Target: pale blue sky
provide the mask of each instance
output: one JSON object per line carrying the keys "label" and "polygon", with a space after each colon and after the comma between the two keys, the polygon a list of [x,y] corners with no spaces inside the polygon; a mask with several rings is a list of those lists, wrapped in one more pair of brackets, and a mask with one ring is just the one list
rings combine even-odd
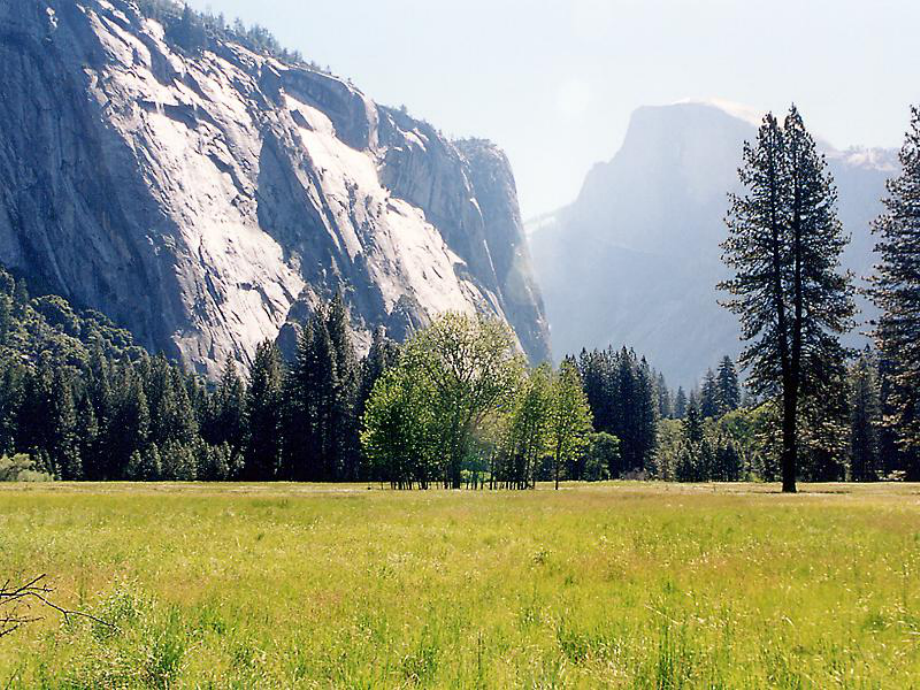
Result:
{"label": "pale blue sky", "polygon": [[514,167],[525,217],[549,211],[573,200],[591,164],[612,157],[622,141],[631,111],[640,105],[668,103],[684,99],[724,99],[764,109],[783,110],[794,99],[813,131],[840,148],[851,145],[898,146],[907,124],[909,103],[920,103],[920,0],[423,0],[190,0],[190,5],[267,26],[283,44],[353,80],[367,94],[383,104],[403,105],[449,134],[487,136],[506,149]]}

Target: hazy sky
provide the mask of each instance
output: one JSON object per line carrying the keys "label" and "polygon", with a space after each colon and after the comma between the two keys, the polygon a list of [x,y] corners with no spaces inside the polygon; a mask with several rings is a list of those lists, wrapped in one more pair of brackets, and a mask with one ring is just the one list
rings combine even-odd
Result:
{"label": "hazy sky", "polygon": [[853,145],[897,146],[907,126],[909,103],[920,103],[920,0],[409,0],[190,0],[191,6],[266,25],[283,44],[353,80],[367,94],[385,105],[403,104],[450,135],[488,137],[505,148],[514,167],[525,218],[549,211],[573,201],[591,164],[612,157],[622,141],[631,112],[639,105],[668,103],[680,100],[717,98],[782,111],[794,99],[812,130],[838,147]]}

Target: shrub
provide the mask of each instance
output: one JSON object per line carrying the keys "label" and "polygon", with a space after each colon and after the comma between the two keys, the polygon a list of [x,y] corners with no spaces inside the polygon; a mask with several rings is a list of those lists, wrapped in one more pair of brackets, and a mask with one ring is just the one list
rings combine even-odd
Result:
{"label": "shrub", "polygon": [[4,455],[0,458],[0,482],[38,482],[53,481],[53,476],[45,472],[39,470],[33,460],[27,454],[16,454],[11,457]]}

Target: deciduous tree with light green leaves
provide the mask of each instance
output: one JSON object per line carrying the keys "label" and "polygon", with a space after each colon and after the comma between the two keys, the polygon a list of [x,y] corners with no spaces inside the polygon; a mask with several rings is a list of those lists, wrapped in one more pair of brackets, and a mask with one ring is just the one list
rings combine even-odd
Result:
{"label": "deciduous tree with light green leaves", "polygon": [[554,376],[552,388],[548,424],[548,442],[553,464],[555,487],[558,491],[562,468],[567,464],[573,463],[579,456],[586,444],[588,435],[592,430],[592,419],[591,412],[576,363],[569,358],[562,362],[559,372]]}
{"label": "deciduous tree with light green leaves", "polygon": [[495,478],[501,487],[521,489],[532,488],[535,484],[540,465],[549,448],[549,424],[554,402],[553,372],[549,365],[541,365],[530,373],[521,384],[510,412],[504,421],[505,430],[503,435],[502,446],[492,470]]}
{"label": "deciduous tree with light green leaves", "polygon": [[497,407],[510,404],[524,371],[524,360],[516,348],[513,334],[505,324],[481,315],[474,316],[448,312],[418,334],[407,344],[402,365],[411,376],[424,378],[431,391],[430,405],[436,427],[443,467],[442,473],[446,486],[457,489],[462,485],[462,466],[470,450],[473,429],[488,413]]}
{"label": "deciduous tree with light green leaves", "polygon": [[429,402],[433,393],[428,380],[405,368],[393,368],[384,373],[374,386],[363,417],[364,427],[361,437],[364,452],[370,464],[371,476],[388,481],[393,488],[410,489],[417,485],[420,489],[427,489],[436,477],[436,449],[438,445],[435,436],[436,425]]}
{"label": "deciduous tree with light green leaves", "polygon": [[[447,313],[412,338],[406,345],[398,365],[377,382],[367,404],[362,438],[365,450],[380,463],[427,462],[429,457],[441,465],[429,475],[433,482],[436,475],[448,488],[461,488],[463,466],[471,451],[474,429],[490,414],[510,408],[526,367],[510,329],[498,321],[482,316]],[[399,469],[394,475],[405,476],[404,469]]]}

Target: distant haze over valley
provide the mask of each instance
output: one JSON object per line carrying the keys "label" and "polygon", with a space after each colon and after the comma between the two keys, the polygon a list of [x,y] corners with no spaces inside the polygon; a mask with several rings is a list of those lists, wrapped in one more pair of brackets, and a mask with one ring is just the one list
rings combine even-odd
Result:
{"label": "distant haze over valley", "polygon": [[[543,293],[555,358],[587,348],[625,345],[633,347],[666,375],[672,384],[692,387],[721,354],[738,355],[741,346],[736,318],[718,305],[717,282],[726,276],[719,245],[727,233],[724,223],[728,191],[740,191],[737,175],[744,140],[753,141],[760,115],[751,108],[720,102],[684,102],[666,106],[644,107],[634,111],[623,146],[611,161],[593,166],[576,201],[559,211],[534,219],[528,225],[535,271]],[[845,255],[845,266],[863,277],[872,269],[874,243],[869,224],[880,213],[885,180],[898,169],[895,150],[854,148],[842,151],[824,143],[827,158],[838,187],[840,217],[852,241]],[[863,321],[872,313],[863,299]]]}

